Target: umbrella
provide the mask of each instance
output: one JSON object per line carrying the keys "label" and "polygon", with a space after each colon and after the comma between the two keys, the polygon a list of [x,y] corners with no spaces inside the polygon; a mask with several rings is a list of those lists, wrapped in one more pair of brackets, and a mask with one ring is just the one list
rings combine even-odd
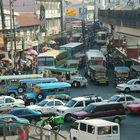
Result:
{"label": "umbrella", "polygon": [[27,55],[32,55],[37,56],[38,54],[36,50],[30,49],[27,51],[26,52]]}
{"label": "umbrella", "polygon": [[0,60],[7,63],[13,63],[13,61],[9,58],[5,58],[7,57],[3,58]]}

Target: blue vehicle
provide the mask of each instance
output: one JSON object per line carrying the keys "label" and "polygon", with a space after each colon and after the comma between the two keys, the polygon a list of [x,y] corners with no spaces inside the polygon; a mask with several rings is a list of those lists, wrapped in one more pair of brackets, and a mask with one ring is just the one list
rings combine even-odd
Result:
{"label": "blue vehicle", "polygon": [[62,94],[68,94],[69,96],[70,92],[69,87],[71,87],[71,84],[64,82],[58,82],[54,83],[49,83],[45,84],[47,83],[38,84],[33,87],[33,92],[23,94],[23,98],[25,102],[26,105],[32,105],[43,100],[44,99],[48,96],[50,96]]}

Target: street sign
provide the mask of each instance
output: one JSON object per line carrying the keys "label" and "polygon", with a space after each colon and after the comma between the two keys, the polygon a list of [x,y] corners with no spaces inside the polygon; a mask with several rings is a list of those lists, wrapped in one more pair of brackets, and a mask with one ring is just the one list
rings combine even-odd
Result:
{"label": "street sign", "polygon": [[77,10],[73,8],[70,8],[66,10],[66,16],[77,16]]}

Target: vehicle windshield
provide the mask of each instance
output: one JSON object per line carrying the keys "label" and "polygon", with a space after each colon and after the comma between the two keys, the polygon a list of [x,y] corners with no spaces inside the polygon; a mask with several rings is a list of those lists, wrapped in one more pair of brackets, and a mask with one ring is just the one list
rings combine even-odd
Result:
{"label": "vehicle windshield", "polygon": [[68,107],[73,107],[76,102],[75,100],[71,100],[67,102],[65,106]]}
{"label": "vehicle windshield", "polygon": [[131,80],[127,82],[127,84],[132,85],[134,82],[134,80]]}
{"label": "vehicle windshield", "polygon": [[84,111],[88,113],[93,112],[93,111],[95,108],[95,106],[91,104],[89,105],[83,109]]}
{"label": "vehicle windshield", "polygon": [[48,102],[49,101],[43,100],[36,105],[41,106],[45,106]]}
{"label": "vehicle windshield", "polygon": [[115,95],[113,96],[108,100],[112,102],[113,102],[118,100],[119,98],[120,97]]}

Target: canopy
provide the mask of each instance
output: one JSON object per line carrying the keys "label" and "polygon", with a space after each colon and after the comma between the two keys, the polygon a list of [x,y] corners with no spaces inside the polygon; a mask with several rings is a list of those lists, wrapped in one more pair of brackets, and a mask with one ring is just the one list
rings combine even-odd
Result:
{"label": "canopy", "polygon": [[67,73],[68,72],[72,73],[76,72],[76,69],[72,68],[68,69],[69,68],[57,68],[51,67],[47,67],[46,70],[56,71],[57,72],[63,72]]}

